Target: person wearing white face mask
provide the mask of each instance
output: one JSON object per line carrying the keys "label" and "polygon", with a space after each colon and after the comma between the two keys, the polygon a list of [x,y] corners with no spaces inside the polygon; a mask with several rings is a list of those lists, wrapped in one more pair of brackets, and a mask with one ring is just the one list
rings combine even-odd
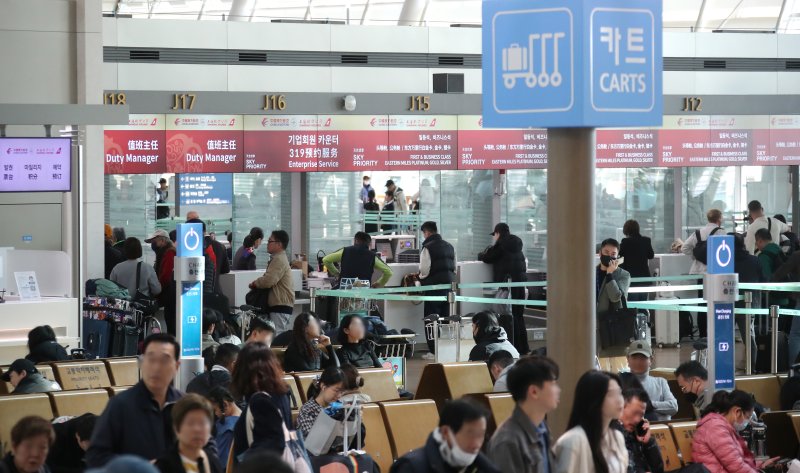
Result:
{"label": "person wearing white face mask", "polygon": [[439,427],[432,432],[424,447],[415,450],[398,459],[391,467],[390,473],[499,473],[498,468],[485,456],[480,451],[485,438],[488,413],[480,406],[471,401],[462,399],[448,402],[441,411]]}
{"label": "person wearing white face mask", "polygon": [[779,457],[772,458],[762,462],[757,462],[739,433],[749,425],[755,406],[755,400],[751,394],[740,390],[729,391],[716,391],[711,402],[703,412],[692,441],[693,462],[702,464],[712,473],[755,473],[775,462]]}

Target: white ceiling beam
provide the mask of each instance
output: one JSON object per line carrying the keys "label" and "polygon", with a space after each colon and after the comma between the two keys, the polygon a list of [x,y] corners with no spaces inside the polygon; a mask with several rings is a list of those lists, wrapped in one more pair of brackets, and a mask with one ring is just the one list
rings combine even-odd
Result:
{"label": "white ceiling beam", "polygon": [[402,7],[398,21],[398,26],[419,26],[422,16],[427,4],[427,0],[405,0]]}

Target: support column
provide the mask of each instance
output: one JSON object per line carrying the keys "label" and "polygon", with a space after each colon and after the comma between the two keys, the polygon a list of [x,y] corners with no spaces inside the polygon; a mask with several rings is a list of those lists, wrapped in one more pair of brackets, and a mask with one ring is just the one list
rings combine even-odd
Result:
{"label": "support column", "polygon": [[580,376],[586,371],[593,368],[596,351],[596,323],[595,316],[596,308],[594,254],[595,214],[594,186],[595,164],[595,130],[591,128],[548,129],[548,226],[547,267],[548,273],[547,304],[547,353],[561,368],[559,383],[562,388],[559,408],[548,416],[548,422],[555,439],[565,431],[574,398],[574,389]]}

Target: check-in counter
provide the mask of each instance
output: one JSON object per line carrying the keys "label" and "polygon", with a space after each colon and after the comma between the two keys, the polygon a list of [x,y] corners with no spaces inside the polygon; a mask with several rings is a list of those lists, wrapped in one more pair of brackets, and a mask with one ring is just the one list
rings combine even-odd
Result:
{"label": "check-in counter", "polygon": [[[237,307],[246,304],[245,298],[249,290],[249,284],[264,274],[264,270],[246,270],[244,271],[232,271],[229,273],[220,275],[220,289],[225,296],[228,297],[230,304]],[[303,290],[303,283],[302,270],[296,269],[292,269],[292,277],[295,292]],[[306,299],[295,299],[295,311],[302,311],[304,307],[310,305],[310,300]]]}
{"label": "check-in counter", "polygon": [[45,297],[37,301],[21,301],[14,297],[7,297],[5,303],[0,304],[0,364],[9,364],[18,358],[23,358],[28,354],[27,335],[30,330],[39,325],[50,325],[54,330],[57,336],[57,341],[63,346],[70,348],[78,348],[80,343],[80,312],[78,299],[61,297]]}

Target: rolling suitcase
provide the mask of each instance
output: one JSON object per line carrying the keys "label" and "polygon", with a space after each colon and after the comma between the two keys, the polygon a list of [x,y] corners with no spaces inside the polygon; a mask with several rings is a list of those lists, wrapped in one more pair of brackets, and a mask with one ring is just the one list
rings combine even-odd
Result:
{"label": "rolling suitcase", "polygon": [[83,347],[86,359],[105,358],[110,357],[111,337],[111,322],[107,320],[101,320],[83,317]]}
{"label": "rolling suitcase", "polygon": [[139,338],[142,331],[139,327],[122,323],[113,323],[113,334],[111,356],[117,357],[128,356],[134,356],[138,354],[138,350]]}
{"label": "rolling suitcase", "polygon": [[[654,320],[656,345],[659,347],[669,346],[670,347],[680,347],[681,325],[681,318],[678,311],[664,310],[654,310]],[[673,292],[659,292],[657,295],[657,300],[676,300],[676,305],[678,299]]]}

